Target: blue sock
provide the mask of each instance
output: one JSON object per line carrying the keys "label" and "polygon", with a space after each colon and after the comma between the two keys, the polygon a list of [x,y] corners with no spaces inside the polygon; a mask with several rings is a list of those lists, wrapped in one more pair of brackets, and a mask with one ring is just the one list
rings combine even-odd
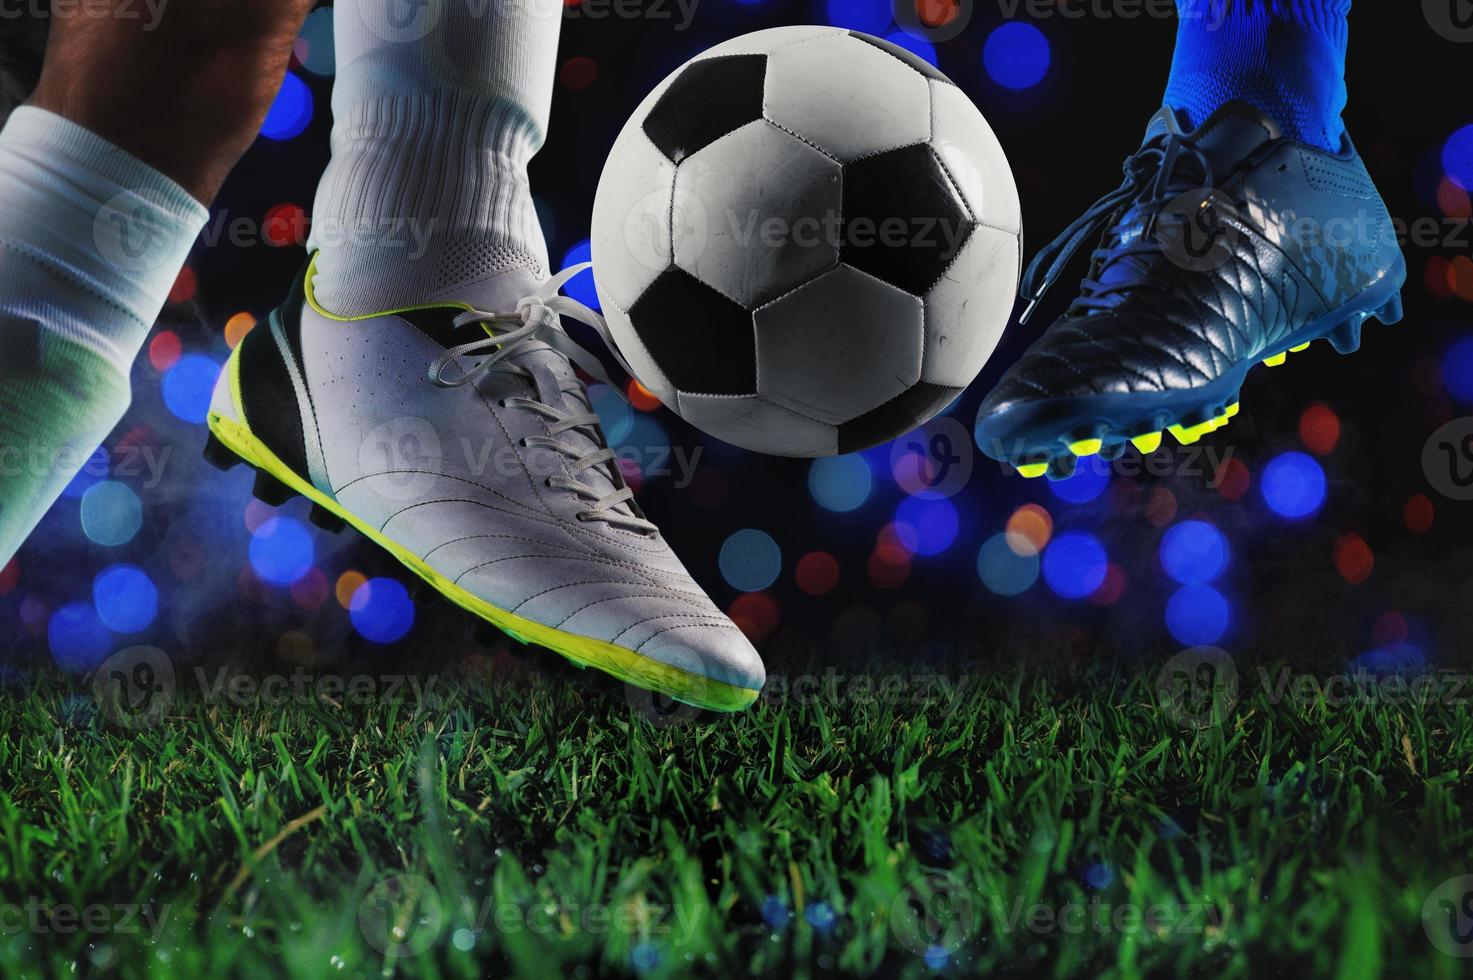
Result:
{"label": "blue sock", "polygon": [[1174,59],[1163,103],[1185,112],[1194,127],[1227,101],[1244,100],[1275,120],[1286,136],[1333,151],[1340,150],[1344,129],[1341,115],[1347,100],[1344,71],[1351,0],[1177,0],[1179,23]]}

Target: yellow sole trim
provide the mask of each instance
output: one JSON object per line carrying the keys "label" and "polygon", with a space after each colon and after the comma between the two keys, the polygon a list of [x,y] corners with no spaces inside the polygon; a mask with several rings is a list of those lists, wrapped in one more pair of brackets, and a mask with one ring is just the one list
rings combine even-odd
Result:
{"label": "yellow sole trim", "polygon": [[1017,467],[1018,473],[1026,479],[1034,479],[1042,477],[1046,474],[1048,467],[1046,461],[1041,463],[1025,464]]}
{"label": "yellow sole trim", "polygon": [[[291,470],[243,425],[212,412],[208,418],[209,429],[224,445],[248,463],[264,471],[338,517],[384,549],[451,601],[519,640],[552,650],[580,667],[592,667],[642,689],[657,692],[698,707],[720,711],[739,711],[753,704],[760,692],[681,670],[605,641],[571,634],[505,611],[466,591],[375,528],[368,525]],[[228,366],[233,397],[239,410],[238,375],[233,356]]]}
{"label": "yellow sole trim", "polygon": [[1266,359],[1262,362],[1265,366],[1272,367],[1282,366],[1286,361],[1288,353],[1282,352]]}
{"label": "yellow sole trim", "polygon": [[1070,450],[1076,457],[1086,457],[1096,455],[1101,451],[1103,444],[1102,439],[1096,438],[1080,440],[1070,444]]}
{"label": "yellow sole trim", "polygon": [[1160,447],[1163,437],[1162,432],[1157,432],[1144,434],[1131,439],[1132,445],[1143,455],[1149,455],[1154,452]]}

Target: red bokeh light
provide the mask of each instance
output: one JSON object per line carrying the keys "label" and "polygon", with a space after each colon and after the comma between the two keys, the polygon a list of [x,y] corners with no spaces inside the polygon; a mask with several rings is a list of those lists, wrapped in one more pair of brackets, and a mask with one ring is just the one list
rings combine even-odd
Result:
{"label": "red bokeh light", "polygon": [[165,330],[157,334],[149,343],[148,354],[151,365],[161,373],[166,371],[178,361],[182,353],[182,344],[178,335],[172,331]]}
{"label": "red bokeh light", "polygon": [[1220,467],[1216,475],[1218,492],[1225,500],[1237,502],[1246,496],[1251,486],[1251,473],[1247,466],[1236,458],[1231,458]]}
{"label": "red bokeh light", "polygon": [[269,244],[278,247],[286,247],[303,244],[306,240],[308,231],[306,214],[303,208],[293,203],[283,203],[274,206],[267,211],[263,223],[263,236]]}
{"label": "red bokeh light", "polygon": [[1332,452],[1338,443],[1341,435],[1341,425],[1337,415],[1328,407],[1322,404],[1315,404],[1307,408],[1302,415],[1299,424],[1299,433],[1301,440],[1309,451],[1317,455],[1324,456]]}
{"label": "red bokeh light", "polygon": [[820,596],[829,593],[837,586],[840,576],[840,569],[835,557],[825,552],[813,552],[801,557],[795,568],[795,579],[800,589],[809,595]]}
{"label": "red bokeh light", "polygon": [[745,593],[735,599],[729,609],[728,614],[732,620],[752,642],[759,642],[769,636],[776,627],[780,616],[780,608],[776,600],[766,593]]}
{"label": "red bokeh light", "polygon": [[194,299],[197,294],[198,284],[197,276],[192,267],[185,265],[181,269],[170,291],[168,298],[169,302],[178,304],[187,303]]}
{"label": "red bokeh light", "polygon": [[1408,499],[1403,510],[1403,519],[1406,526],[1412,533],[1420,535],[1429,532],[1435,520],[1435,509],[1429,498],[1422,494],[1418,494]]}
{"label": "red bokeh light", "polygon": [[1374,565],[1374,556],[1369,546],[1357,533],[1347,533],[1339,538],[1334,547],[1333,558],[1337,570],[1346,581],[1354,586],[1360,584],[1371,576]]}
{"label": "red bokeh light", "polygon": [[559,72],[559,81],[566,88],[573,91],[580,91],[589,87],[596,81],[598,73],[598,65],[593,59],[581,56],[575,56],[568,59],[562,66]]}

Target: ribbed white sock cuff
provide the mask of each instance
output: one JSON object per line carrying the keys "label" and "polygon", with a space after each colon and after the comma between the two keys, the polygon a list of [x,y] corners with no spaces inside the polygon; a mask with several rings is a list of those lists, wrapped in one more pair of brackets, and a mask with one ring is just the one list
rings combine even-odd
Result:
{"label": "ribbed white sock cuff", "polygon": [[105,356],[126,372],[163,306],[194,241],[208,220],[208,210],[168,177],[81,126],[45,110],[23,106],[14,112],[0,135],[0,315],[31,320]]}

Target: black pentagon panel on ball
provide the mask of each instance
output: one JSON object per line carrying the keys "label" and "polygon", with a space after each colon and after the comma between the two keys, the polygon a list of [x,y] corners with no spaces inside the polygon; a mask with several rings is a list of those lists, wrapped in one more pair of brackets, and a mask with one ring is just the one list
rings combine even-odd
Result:
{"label": "black pentagon panel on ball", "polygon": [[860,451],[893,439],[913,429],[939,412],[962,392],[963,388],[938,385],[922,382],[911,387],[894,398],[861,416],[839,426],[838,439],[838,453],[843,454]]}
{"label": "black pentagon panel on ball", "polygon": [[913,52],[885,39],[857,31],[852,30],[848,32],[852,37],[870,44],[890,54],[928,78],[946,84],[953,84],[949,78],[937,68]]}
{"label": "black pentagon panel on ball", "polygon": [[975,224],[959,192],[935,153],[927,145],[917,144],[877,154],[848,164],[844,170],[843,221],[841,260],[914,295],[923,297],[940,279],[965,244]]}
{"label": "black pentagon panel on ball", "polygon": [[760,54],[713,57],[697,61],[687,66],[658,100],[643,122],[643,129],[655,146],[673,162],[677,163],[728,133],[762,117],[767,56]]}
{"label": "black pentagon panel on ball", "polygon": [[709,394],[754,394],[756,390],[756,358],[754,325],[750,312],[677,266],[666,269],[640,296],[627,313],[647,351],[672,384],[681,392]]}

